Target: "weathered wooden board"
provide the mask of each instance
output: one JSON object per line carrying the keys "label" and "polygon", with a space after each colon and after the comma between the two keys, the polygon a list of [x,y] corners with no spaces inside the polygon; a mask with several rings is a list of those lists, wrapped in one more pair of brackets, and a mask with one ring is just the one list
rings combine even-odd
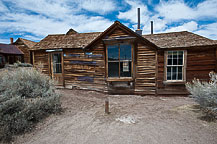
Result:
{"label": "weathered wooden board", "polygon": [[[195,78],[202,80],[208,81],[209,80],[209,76],[208,75],[210,71],[215,71],[216,63],[216,53],[215,48],[211,48],[205,47],[203,48],[199,48],[187,49],[186,66],[186,81],[190,82],[191,81]],[[164,70],[165,72],[164,61],[164,52],[163,50],[158,52],[158,68],[157,87],[157,91],[158,95],[185,95],[189,94],[186,89],[184,83],[182,84],[172,84],[168,85],[164,83],[165,79],[165,75]]]}
{"label": "weathered wooden board", "polygon": [[34,66],[43,72],[44,74],[49,75],[49,66],[48,57],[48,53],[45,52],[45,50],[36,50],[38,51],[34,51],[34,55],[33,62]]}
{"label": "weathered wooden board", "polygon": [[140,44],[137,44],[136,58],[136,69],[135,88],[135,93],[138,94],[144,95],[155,94],[156,84],[155,80],[156,78],[156,58],[155,53],[157,52],[150,50],[150,48],[149,47],[139,43]]}
{"label": "weathered wooden board", "polygon": [[99,43],[90,53],[86,53],[82,50],[76,49],[78,50],[72,49],[64,49],[64,74],[65,84],[68,85],[84,89],[87,89],[101,91],[105,91],[106,89],[105,76],[105,70],[104,51],[104,47],[102,43]]}

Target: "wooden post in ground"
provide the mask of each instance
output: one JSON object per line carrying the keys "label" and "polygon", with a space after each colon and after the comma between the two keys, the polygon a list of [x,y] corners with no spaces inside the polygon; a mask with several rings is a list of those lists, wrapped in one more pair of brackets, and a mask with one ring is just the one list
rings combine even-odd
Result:
{"label": "wooden post in ground", "polygon": [[109,101],[108,97],[106,97],[105,102],[105,113],[108,114],[109,114]]}

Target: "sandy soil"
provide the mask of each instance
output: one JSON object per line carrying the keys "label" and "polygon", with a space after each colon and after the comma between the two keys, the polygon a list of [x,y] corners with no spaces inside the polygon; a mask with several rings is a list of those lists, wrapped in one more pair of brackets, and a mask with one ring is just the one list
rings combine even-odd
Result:
{"label": "sandy soil", "polygon": [[18,136],[13,143],[18,144],[22,143],[27,144],[143,144],[141,143],[150,144],[217,144],[217,122],[207,122],[198,118],[203,114],[196,108],[193,100],[189,98],[185,97],[144,97],[128,95],[109,95],[110,109],[110,114],[108,115],[104,113],[104,103],[106,95],[97,92],[73,90],[59,90],[63,94],[62,101],[64,112],[60,115],[53,115],[37,125],[36,129],[31,132],[21,136]]}

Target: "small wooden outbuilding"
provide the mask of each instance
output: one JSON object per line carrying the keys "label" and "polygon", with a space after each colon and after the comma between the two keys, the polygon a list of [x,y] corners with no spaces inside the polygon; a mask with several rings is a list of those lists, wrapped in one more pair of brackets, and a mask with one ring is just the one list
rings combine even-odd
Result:
{"label": "small wooden outbuilding", "polygon": [[74,87],[118,94],[160,95],[184,95],[188,94],[185,88],[185,83],[195,78],[198,78],[202,80],[207,80],[209,79],[208,75],[210,71],[217,71],[217,42],[213,40],[203,37],[187,31],[156,34],[144,35],[133,31],[119,22],[120,21],[115,21],[110,27],[103,32],[79,33],[71,29],[67,34],[63,34],[49,35],[46,37],[33,47],[32,51],[33,59],[33,63],[35,67],[41,68],[42,72],[57,80],[59,85],[63,85],[65,87]]}
{"label": "small wooden outbuilding", "polygon": [[5,66],[3,65],[7,64],[5,63],[12,64],[18,61],[23,62],[23,55],[24,55],[22,51],[17,47],[15,45],[7,44],[1,44],[0,42],[0,66],[1,68]]}
{"label": "small wooden outbuilding", "polygon": [[31,41],[23,38],[19,38],[14,42],[12,43],[17,46],[24,54],[24,63],[28,63],[32,64],[32,55],[30,51],[30,49],[32,49],[35,44],[36,46],[37,42]]}

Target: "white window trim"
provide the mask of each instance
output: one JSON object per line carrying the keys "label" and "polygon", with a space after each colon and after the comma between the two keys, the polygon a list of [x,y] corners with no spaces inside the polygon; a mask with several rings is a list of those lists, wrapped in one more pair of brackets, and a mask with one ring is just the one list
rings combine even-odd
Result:
{"label": "white window trim", "polygon": [[[164,82],[169,83],[171,82],[172,83],[186,82],[186,74],[187,60],[187,50],[167,50],[169,51],[165,51],[164,54]],[[167,80],[167,60],[168,52],[170,51],[182,51],[184,52],[184,56],[183,59],[184,57],[183,64],[183,71],[182,78],[184,79],[180,80]],[[175,66],[179,66],[177,65],[172,65]]]}

